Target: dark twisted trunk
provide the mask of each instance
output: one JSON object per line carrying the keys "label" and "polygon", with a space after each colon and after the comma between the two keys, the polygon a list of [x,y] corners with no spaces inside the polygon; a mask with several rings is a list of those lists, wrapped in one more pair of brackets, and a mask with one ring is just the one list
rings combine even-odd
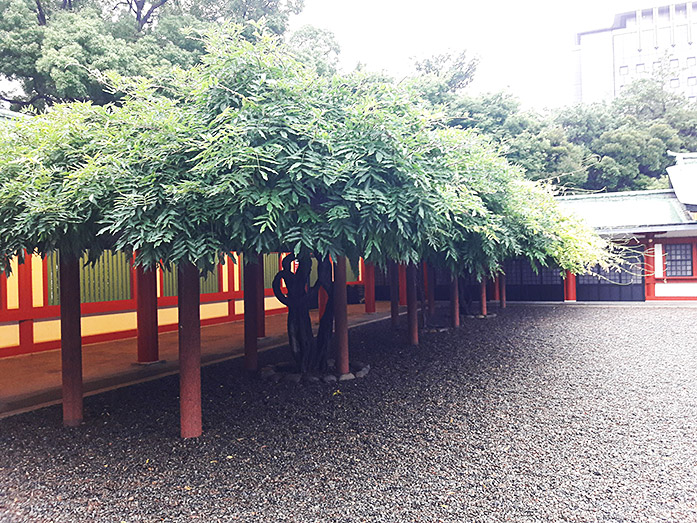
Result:
{"label": "dark twisted trunk", "polygon": [[[297,259],[293,254],[283,258],[281,271],[275,276],[272,287],[275,295],[279,301],[288,307],[287,327],[291,353],[301,373],[320,372],[327,369],[327,357],[333,329],[333,285],[331,263],[326,257],[318,261],[318,276],[316,284],[310,287],[309,280],[312,263],[310,255],[299,257],[296,272],[291,271],[292,262]],[[314,337],[310,316],[310,304],[315,301],[320,287],[326,289],[328,301],[320,321],[317,337]],[[284,281],[287,292],[283,293],[281,285]]]}

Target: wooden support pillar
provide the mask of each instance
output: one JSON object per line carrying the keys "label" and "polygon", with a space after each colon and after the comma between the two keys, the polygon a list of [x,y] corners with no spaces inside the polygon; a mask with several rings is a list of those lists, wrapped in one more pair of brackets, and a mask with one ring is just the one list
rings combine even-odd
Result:
{"label": "wooden support pillar", "polygon": [[249,371],[256,371],[258,366],[258,308],[259,294],[258,290],[259,282],[258,274],[259,266],[251,260],[246,260],[252,256],[244,256],[244,292],[243,296],[244,308],[244,339],[245,361],[245,369]]}
{"label": "wooden support pillar", "polygon": [[407,312],[409,339],[410,345],[418,345],[419,341],[418,325],[417,286],[417,265],[413,264],[409,264],[406,268],[406,286],[407,308]]}
{"label": "wooden support pillar", "polygon": [[406,267],[403,263],[398,265],[399,283],[399,305],[403,306],[407,305],[407,292],[406,271]]}
{"label": "wooden support pillar", "polygon": [[376,312],[375,285],[375,265],[371,263],[364,263],[364,271],[365,305],[365,312],[368,314],[372,314]]}
{"label": "wooden support pillar", "polygon": [[[18,265],[18,300],[19,310],[23,319],[19,319],[19,344],[22,349],[28,352],[32,350],[34,343],[34,320],[32,319],[33,297],[32,286],[33,288],[32,275],[32,256],[27,252],[24,263]],[[6,302],[2,301],[3,307]]]}
{"label": "wooden support pillar", "polygon": [[257,259],[257,287],[256,285],[257,293],[257,337],[262,338],[266,336],[265,325],[265,294],[264,271],[264,255],[259,255]]}
{"label": "wooden support pillar", "polygon": [[480,283],[480,293],[481,313],[482,317],[487,315],[487,298],[486,285],[486,281],[484,278]]}
{"label": "wooden support pillar", "polygon": [[424,268],[425,284],[427,297],[428,309],[428,313],[429,317],[433,317],[435,313],[435,269],[427,264],[424,264]]}
{"label": "wooden support pillar", "polygon": [[499,277],[498,275],[494,277],[492,286],[493,288],[493,295],[492,299],[495,301],[500,301],[500,288]]}
{"label": "wooden support pillar", "polygon": [[137,337],[137,363],[151,363],[159,361],[158,326],[157,283],[157,272],[154,267],[146,269],[138,265],[135,270],[136,280]]}
{"label": "wooden support pillar", "polygon": [[82,366],[81,325],[80,294],[80,281],[79,258],[61,253],[59,266],[60,276],[60,309],[62,380],[63,406],[63,422],[65,426],[76,426],[80,424],[83,418],[83,389]]}
{"label": "wooden support pillar", "polygon": [[451,327],[456,328],[460,326],[459,298],[459,286],[458,279],[457,275],[453,273],[451,278],[450,293],[451,324]]}
{"label": "wooden support pillar", "polygon": [[393,329],[397,329],[399,322],[399,288],[400,284],[398,267],[396,262],[390,261],[388,265],[388,273],[390,293],[391,313],[391,325]]}
{"label": "wooden support pillar", "polygon": [[178,336],[179,346],[180,396],[180,429],[182,438],[193,438],[202,435],[201,375],[201,337],[200,314],[200,279],[199,272],[196,266],[189,262],[184,262],[178,266],[178,304],[179,326]]}
{"label": "wooden support pillar", "polygon": [[338,256],[334,264],[334,306],[336,349],[335,359],[337,372],[340,374],[347,374],[349,370],[348,324],[347,296],[346,273],[346,258],[343,256]]}
{"label": "wooden support pillar", "polygon": [[571,271],[566,271],[566,276],[564,280],[564,301],[576,302],[576,275],[570,272]]}
{"label": "wooden support pillar", "polygon": [[506,298],[506,275],[502,273],[498,279],[499,283],[500,301],[500,308],[505,309],[507,305]]}

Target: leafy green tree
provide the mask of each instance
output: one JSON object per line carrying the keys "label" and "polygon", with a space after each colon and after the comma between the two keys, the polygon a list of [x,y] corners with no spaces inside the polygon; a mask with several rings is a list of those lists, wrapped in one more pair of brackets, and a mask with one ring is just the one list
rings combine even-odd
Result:
{"label": "leafy green tree", "polygon": [[288,40],[289,46],[296,51],[299,60],[316,70],[319,75],[331,75],[336,73],[337,69],[340,51],[340,47],[336,39],[334,34],[330,31],[322,29],[309,25],[305,25],[292,33]]}
{"label": "leafy green tree", "polygon": [[101,0],[0,0],[0,70],[5,78],[19,83],[22,93],[8,92],[0,93],[0,100],[11,103],[15,108],[29,106],[40,110],[59,101],[90,100],[100,104],[115,101],[114,93],[104,90],[99,75],[112,71],[124,75],[152,75],[160,67],[178,66],[187,68],[199,62],[203,49],[202,40],[194,34],[204,31],[208,25],[226,20],[264,20],[279,34],[286,30],[288,16],[303,9],[303,0],[286,1],[248,0],[190,2],[129,0],[125,2]]}
{"label": "leafy green tree", "polygon": [[56,251],[76,259],[86,252],[95,260],[104,248],[111,248],[112,238],[108,235],[101,235],[104,201],[112,192],[114,187],[109,179],[99,176],[105,170],[98,137],[109,119],[108,110],[86,103],[58,107],[49,114],[34,118],[24,118],[0,125],[0,227],[3,231],[0,243],[0,261],[7,272],[12,257],[24,258],[24,250],[37,251],[43,255]]}
{"label": "leafy green tree", "polygon": [[578,187],[583,185],[587,178],[587,154],[584,149],[569,141],[563,128],[552,121],[536,113],[521,111],[519,101],[508,93],[495,93],[476,96],[461,96],[450,105],[448,115],[449,125],[465,129],[475,129],[492,137],[500,145],[500,151],[509,161],[522,167],[530,180],[553,180],[559,185],[566,187]]}
{"label": "leafy green tree", "polygon": [[667,187],[666,169],[673,161],[667,154],[667,150],[686,151],[695,146],[697,115],[686,99],[666,90],[661,82],[655,79],[644,79],[631,84],[621,95],[610,104],[580,105],[562,110],[555,116],[555,121],[563,127],[570,141],[584,148],[589,156],[596,160],[589,165],[588,180],[582,188],[596,190],[635,190]]}
{"label": "leafy green tree", "polygon": [[412,87],[417,89],[422,97],[434,105],[450,105],[473,79],[478,63],[478,58],[469,58],[464,50],[458,53],[447,52],[422,59],[413,60],[417,75],[411,79]]}

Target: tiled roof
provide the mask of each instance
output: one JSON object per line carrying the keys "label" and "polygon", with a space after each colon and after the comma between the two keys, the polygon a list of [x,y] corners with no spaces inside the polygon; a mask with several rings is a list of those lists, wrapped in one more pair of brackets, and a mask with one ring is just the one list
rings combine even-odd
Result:
{"label": "tiled roof", "polygon": [[598,229],[604,230],[638,228],[650,226],[669,225],[695,223],[683,204],[677,198],[674,191],[670,190],[658,190],[591,194],[559,197],[558,200],[562,206],[572,211],[580,217],[585,219],[588,224]]}

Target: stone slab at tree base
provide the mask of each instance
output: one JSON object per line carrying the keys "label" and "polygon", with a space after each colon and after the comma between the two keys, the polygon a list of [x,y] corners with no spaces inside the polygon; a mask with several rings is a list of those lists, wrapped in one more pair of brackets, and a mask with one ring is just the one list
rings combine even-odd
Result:
{"label": "stone slab at tree base", "polygon": [[371,365],[361,362],[352,362],[350,365],[350,372],[343,374],[337,374],[334,364],[334,360],[330,359],[328,362],[328,373],[324,374],[308,374],[304,375],[298,372],[296,366],[291,362],[282,362],[265,366],[260,370],[259,375],[261,379],[277,383],[282,381],[296,383],[304,382],[311,383],[318,383],[322,381],[326,383],[333,383],[339,381],[347,381],[366,377],[371,369]]}
{"label": "stone slab at tree base", "polygon": [[157,360],[148,362],[133,362],[132,365],[134,366],[143,367],[147,367],[166,363],[166,360],[162,359],[159,359],[161,360]]}

